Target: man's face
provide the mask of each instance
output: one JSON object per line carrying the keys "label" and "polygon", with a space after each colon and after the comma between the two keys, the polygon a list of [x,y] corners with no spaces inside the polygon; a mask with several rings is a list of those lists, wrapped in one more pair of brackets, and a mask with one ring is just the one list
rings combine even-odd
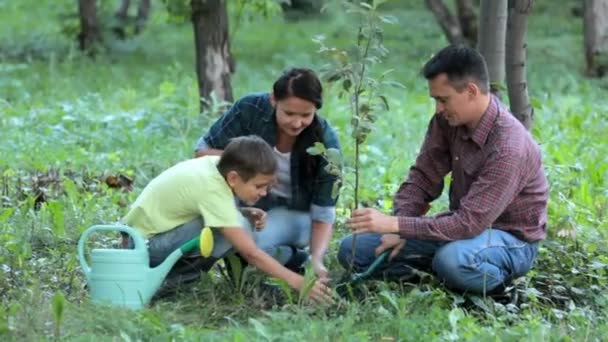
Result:
{"label": "man's face", "polygon": [[436,114],[443,116],[448,122],[450,126],[468,125],[476,119],[472,117],[473,94],[471,88],[475,86],[469,82],[460,92],[456,90],[450,82],[446,74],[443,73],[428,81],[429,85],[430,96],[435,99],[436,110]]}
{"label": "man's face", "polygon": [[268,188],[275,180],[275,175],[273,174],[268,175],[264,174],[258,174],[245,182],[236,171],[230,171],[227,178],[229,184],[236,196],[248,205],[254,205],[256,202],[267,194]]}
{"label": "man's face", "polygon": [[281,132],[287,136],[292,137],[296,137],[307,127],[312,123],[316,110],[314,103],[294,96],[292,96],[282,100],[276,100],[272,99],[272,102],[275,107],[277,124]]}

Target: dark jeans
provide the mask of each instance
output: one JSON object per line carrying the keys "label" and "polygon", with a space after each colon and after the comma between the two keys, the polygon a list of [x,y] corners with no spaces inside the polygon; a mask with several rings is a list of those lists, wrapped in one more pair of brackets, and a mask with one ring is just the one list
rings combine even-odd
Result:
{"label": "dark jeans", "polygon": [[[498,229],[488,229],[480,235],[471,239],[448,242],[441,242],[414,240],[407,240],[405,246],[397,256],[378,270],[377,276],[389,279],[407,279],[413,276],[412,268],[428,272],[433,272],[450,288],[479,294],[489,292],[517,277],[525,275],[531,268],[538,252],[538,242],[530,243],[520,240],[509,233]],[[367,268],[375,259],[374,251],[380,244],[381,234],[369,233],[357,235],[356,244],[356,252],[353,266],[355,271],[359,272]],[[341,241],[338,258],[343,267],[349,269],[352,257],[352,234]]]}

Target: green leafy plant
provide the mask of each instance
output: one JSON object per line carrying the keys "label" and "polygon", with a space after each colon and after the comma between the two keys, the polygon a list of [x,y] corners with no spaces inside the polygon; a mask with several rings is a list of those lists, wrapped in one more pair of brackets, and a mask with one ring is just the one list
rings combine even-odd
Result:
{"label": "green leafy plant", "polygon": [[[354,173],[354,184],[344,184],[353,190],[352,210],[356,209],[359,205],[360,180],[361,176],[360,161],[360,152],[380,113],[390,110],[387,98],[383,93],[384,87],[399,84],[386,79],[392,70],[385,71],[376,77],[372,72],[374,66],[386,58],[389,52],[383,44],[383,33],[382,24],[393,24],[397,21],[392,17],[379,12],[378,7],[386,1],[374,1],[370,4],[366,2],[352,3],[346,0],[343,4],[347,12],[357,18],[359,24],[354,45],[346,48],[331,47],[326,43],[326,39],[323,35],[316,36],[313,40],[320,46],[319,53],[330,61],[322,67],[323,77],[328,83],[340,83],[339,95],[347,100],[350,111],[350,122],[351,136],[353,140],[354,152],[352,167],[345,167],[345,173]],[[314,155],[322,154],[328,162],[327,169],[332,170],[337,170],[340,163],[339,155],[329,149],[325,149],[321,144],[317,144],[307,151]],[[351,261],[355,260],[356,235],[352,237],[352,256]]]}
{"label": "green leafy plant", "polygon": [[57,292],[52,299],[52,309],[54,320],[54,336],[56,340],[59,340],[61,336],[61,326],[63,319],[64,315],[65,303],[65,298],[61,292]]}

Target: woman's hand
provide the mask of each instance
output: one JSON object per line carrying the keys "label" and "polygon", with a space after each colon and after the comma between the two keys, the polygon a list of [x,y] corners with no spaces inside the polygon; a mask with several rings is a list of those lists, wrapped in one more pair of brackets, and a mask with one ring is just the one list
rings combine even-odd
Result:
{"label": "woman's hand", "polygon": [[328,271],[321,260],[317,260],[313,259],[311,261],[313,269],[316,275],[322,282],[326,283],[329,281],[328,272]]}

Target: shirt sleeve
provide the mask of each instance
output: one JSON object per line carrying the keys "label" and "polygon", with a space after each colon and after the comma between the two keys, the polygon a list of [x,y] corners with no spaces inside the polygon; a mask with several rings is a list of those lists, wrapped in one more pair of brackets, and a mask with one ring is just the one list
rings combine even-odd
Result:
{"label": "shirt sleeve", "polygon": [[451,170],[451,166],[450,153],[448,139],[445,134],[447,122],[442,122],[439,116],[435,115],[430,121],[424,141],[419,154],[416,159],[415,164],[411,167],[406,181],[402,183],[394,198],[394,214],[398,216],[421,216],[428,208],[428,204],[440,196],[444,185],[444,178]]}
{"label": "shirt sleeve", "polygon": [[471,238],[478,235],[495,221],[521,190],[518,186],[520,177],[522,177],[521,166],[525,159],[518,152],[512,151],[503,152],[495,151],[487,160],[483,166],[477,179],[471,186],[468,192],[462,199],[459,209],[438,215],[434,217],[417,217],[399,216],[399,233],[403,238],[438,241],[450,241]]}
{"label": "shirt sleeve", "polygon": [[207,148],[224,149],[231,139],[238,136],[246,135],[245,129],[246,123],[245,113],[243,110],[243,105],[242,100],[239,100],[216,121],[212,125],[206,133],[199,138],[195,147],[195,152],[201,149]]}
{"label": "shirt sleeve", "polygon": [[206,227],[207,226],[216,228],[237,227],[242,227],[242,221],[236,205],[236,201],[232,195],[228,193],[214,191],[206,194],[205,196],[205,200],[199,203],[199,209],[203,218]]}
{"label": "shirt sleeve", "polygon": [[335,206],[328,206],[324,207],[313,204],[312,203],[310,208],[311,216],[312,221],[319,221],[331,224],[335,223],[336,213]]}

